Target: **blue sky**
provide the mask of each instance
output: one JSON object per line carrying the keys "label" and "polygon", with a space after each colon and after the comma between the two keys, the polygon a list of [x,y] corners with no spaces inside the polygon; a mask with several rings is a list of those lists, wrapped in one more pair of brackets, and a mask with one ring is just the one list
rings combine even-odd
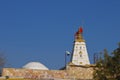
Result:
{"label": "blue sky", "polygon": [[84,33],[84,38],[86,41],[87,46],[90,59],[91,63],[93,62],[93,54],[97,52],[103,51],[104,48],[107,48],[109,52],[110,52],[116,48],[117,48],[117,44],[120,40],[120,1],[118,0],[58,0],[6,0],[1,0],[0,3],[0,49],[2,54],[3,52],[7,60],[7,67],[12,67],[19,68],[31,61],[37,61],[42,63],[46,65],[48,68],[53,69],[58,69],[63,66],[64,66],[64,55],[66,50],[70,51],[71,52],[73,47],[74,35],[74,34],[81,25],[83,25]]}

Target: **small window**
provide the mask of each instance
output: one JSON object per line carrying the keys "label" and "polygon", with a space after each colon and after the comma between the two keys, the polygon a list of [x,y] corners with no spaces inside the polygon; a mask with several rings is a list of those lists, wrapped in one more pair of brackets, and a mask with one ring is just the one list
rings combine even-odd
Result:
{"label": "small window", "polygon": [[82,57],[81,53],[80,56],[81,57]]}
{"label": "small window", "polygon": [[80,48],[81,49],[82,49],[81,45]]}

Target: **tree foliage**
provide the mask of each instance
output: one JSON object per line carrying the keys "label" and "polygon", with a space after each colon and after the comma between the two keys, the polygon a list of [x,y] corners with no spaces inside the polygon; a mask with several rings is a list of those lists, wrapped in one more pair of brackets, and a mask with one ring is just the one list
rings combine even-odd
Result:
{"label": "tree foliage", "polygon": [[120,80],[120,45],[118,48],[114,50],[111,54],[108,53],[106,49],[103,51],[104,56],[98,60],[98,62],[96,64],[94,75],[94,79],[97,80]]}

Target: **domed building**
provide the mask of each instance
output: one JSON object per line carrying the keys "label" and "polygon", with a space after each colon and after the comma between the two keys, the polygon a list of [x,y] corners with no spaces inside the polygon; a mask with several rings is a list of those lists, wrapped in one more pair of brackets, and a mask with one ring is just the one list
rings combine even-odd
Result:
{"label": "domed building", "polygon": [[34,69],[45,70],[49,70],[46,66],[39,62],[30,62],[23,66],[24,69]]}

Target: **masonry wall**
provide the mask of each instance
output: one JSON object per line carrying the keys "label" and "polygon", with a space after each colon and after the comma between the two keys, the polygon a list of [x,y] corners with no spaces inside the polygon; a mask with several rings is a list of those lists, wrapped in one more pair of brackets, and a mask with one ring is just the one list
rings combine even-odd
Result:
{"label": "masonry wall", "polygon": [[83,80],[88,79],[92,79],[93,77],[93,67],[81,67],[69,66],[68,65],[67,70],[38,70],[26,69],[22,69],[8,68],[4,68],[2,74],[2,76],[18,77],[21,77],[29,79],[74,79],[72,78],[77,79],[85,79]]}
{"label": "masonry wall", "polygon": [[93,79],[94,66],[68,66],[67,71],[68,74],[69,72],[69,77],[75,78],[78,79],[84,79],[82,80],[89,79]]}

